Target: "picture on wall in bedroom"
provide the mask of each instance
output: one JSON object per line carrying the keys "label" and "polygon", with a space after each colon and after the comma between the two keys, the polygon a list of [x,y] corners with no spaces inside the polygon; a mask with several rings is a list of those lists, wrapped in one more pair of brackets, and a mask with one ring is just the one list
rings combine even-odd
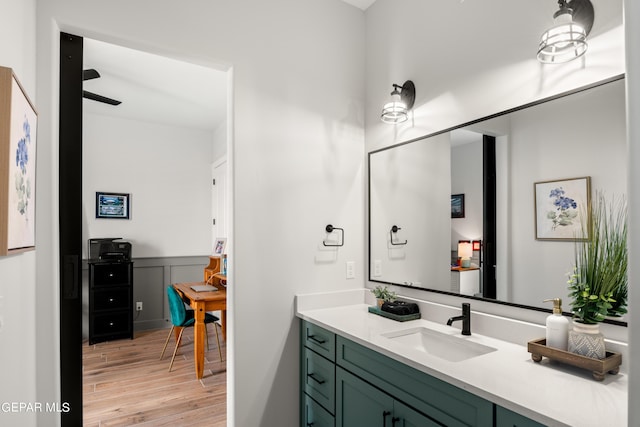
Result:
{"label": "picture on wall in bedroom", "polygon": [[102,192],[96,192],[96,218],[128,219],[129,219],[129,194],[124,193]]}

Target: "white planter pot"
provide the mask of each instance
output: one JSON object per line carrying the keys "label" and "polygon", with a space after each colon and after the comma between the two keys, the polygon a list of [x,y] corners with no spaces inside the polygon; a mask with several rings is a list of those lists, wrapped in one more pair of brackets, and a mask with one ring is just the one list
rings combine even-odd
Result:
{"label": "white planter pot", "polygon": [[600,333],[599,324],[585,324],[574,321],[573,324],[573,330],[569,330],[568,345],[568,351],[577,354],[587,357],[598,359],[604,359],[606,356],[606,349],[603,335]]}

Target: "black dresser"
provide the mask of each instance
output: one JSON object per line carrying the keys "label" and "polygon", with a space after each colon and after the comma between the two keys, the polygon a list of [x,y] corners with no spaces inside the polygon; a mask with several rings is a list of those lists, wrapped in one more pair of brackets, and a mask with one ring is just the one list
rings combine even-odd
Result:
{"label": "black dresser", "polygon": [[[92,344],[105,341],[126,338],[133,339],[133,263],[130,257],[130,244],[126,242],[112,242],[116,239],[98,239],[108,241],[112,249],[88,261],[89,273],[89,343]],[[120,245],[122,250],[117,250]]]}

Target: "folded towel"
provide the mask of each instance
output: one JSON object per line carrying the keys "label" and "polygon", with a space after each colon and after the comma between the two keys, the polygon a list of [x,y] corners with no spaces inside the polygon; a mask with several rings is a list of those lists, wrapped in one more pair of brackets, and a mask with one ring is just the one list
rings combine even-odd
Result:
{"label": "folded towel", "polygon": [[385,301],[382,305],[381,310],[386,312],[391,313],[398,315],[407,315],[412,314],[419,313],[419,306],[415,303],[399,300],[393,301]]}

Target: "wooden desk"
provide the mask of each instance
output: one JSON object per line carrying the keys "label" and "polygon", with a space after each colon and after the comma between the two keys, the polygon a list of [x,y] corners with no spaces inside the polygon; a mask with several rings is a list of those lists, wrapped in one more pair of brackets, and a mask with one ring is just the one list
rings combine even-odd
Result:
{"label": "wooden desk", "polygon": [[223,337],[226,342],[226,291],[224,287],[218,286],[219,291],[211,292],[196,292],[190,288],[194,285],[202,285],[206,282],[186,282],[184,283],[177,283],[173,285],[186,303],[190,305],[194,310],[195,323],[194,326],[194,355],[196,374],[198,379],[202,378],[204,369],[204,349],[205,325],[204,320],[205,316],[205,312],[221,310],[221,321]]}

